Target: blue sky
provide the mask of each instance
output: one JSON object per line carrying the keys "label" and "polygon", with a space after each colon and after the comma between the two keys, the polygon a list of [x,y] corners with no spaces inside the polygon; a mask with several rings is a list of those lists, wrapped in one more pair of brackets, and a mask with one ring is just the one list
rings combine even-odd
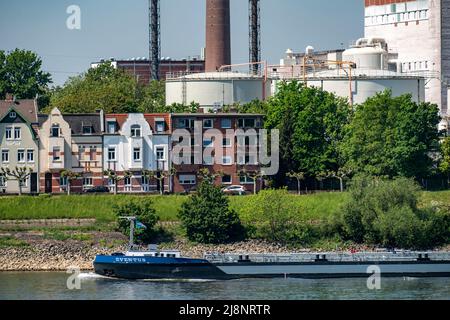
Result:
{"label": "blue sky", "polygon": [[[121,58],[148,57],[148,0],[0,0],[0,50],[10,50],[18,48],[36,51],[44,60],[44,69],[52,73],[55,84],[63,84],[68,77],[87,70],[91,62],[110,57]],[[272,63],[277,63],[287,48],[291,48],[295,51],[303,51],[307,45],[313,45],[316,49],[321,50],[345,47],[363,34],[363,26],[364,0],[261,0],[262,18],[262,57]],[[162,30],[162,57],[182,58],[200,54],[201,49],[205,44],[205,0],[161,0]],[[232,0],[232,55],[234,64],[248,61],[248,9],[247,0]],[[67,15],[66,10],[69,5],[78,5],[81,9],[81,30],[69,30],[66,26]]]}

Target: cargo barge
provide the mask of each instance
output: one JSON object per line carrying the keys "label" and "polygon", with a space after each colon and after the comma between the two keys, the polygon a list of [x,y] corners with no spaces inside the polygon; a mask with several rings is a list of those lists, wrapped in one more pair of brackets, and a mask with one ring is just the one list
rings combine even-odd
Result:
{"label": "cargo barge", "polygon": [[203,259],[182,258],[179,251],[161,251],[153,249],[146,251],[132,251],[106,256],[97,256],[94,262],[94,268],[96,273],[103,276],[126,279],[158,279],[179,280],[186,279],[227,280],[247,278],[303,278],[307,279],[328,278],[344,278],[367,277],[373,274],[374,270],[384,277],[450,277],[450,252],[412,252],[406,251],[366,253],[368,252],[354,253],[302,254],[269,255],[205,254]]}

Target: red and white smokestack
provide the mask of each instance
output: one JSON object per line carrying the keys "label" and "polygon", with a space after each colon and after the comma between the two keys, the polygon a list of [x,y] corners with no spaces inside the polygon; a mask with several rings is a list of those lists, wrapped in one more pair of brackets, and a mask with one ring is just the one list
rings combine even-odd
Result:
{"label": "red and white smokestack", "polygon": [[206,72],[213,72],[218,70],[222,65],[231,65],[231,33],[230,10],[230,0],[206,0],[206,60]]}

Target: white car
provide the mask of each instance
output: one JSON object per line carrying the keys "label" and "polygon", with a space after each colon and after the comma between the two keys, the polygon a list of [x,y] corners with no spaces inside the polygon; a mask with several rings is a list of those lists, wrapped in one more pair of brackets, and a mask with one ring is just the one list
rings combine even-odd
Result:
{"label": "white car", "polygon": [[222,190],[225,194],[232,195],[244,195],[248,192],[246,190],[243,186],[239,186],[235,185],[237,186],[231,186],[223,188]]}

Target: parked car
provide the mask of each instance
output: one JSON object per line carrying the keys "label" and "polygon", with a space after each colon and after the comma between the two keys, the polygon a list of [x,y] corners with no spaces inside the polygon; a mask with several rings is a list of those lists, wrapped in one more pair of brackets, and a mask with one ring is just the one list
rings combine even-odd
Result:
{"label": "parked car", "polygon": [[104,186],[97,186],[92,188],[84,190],[83,192],[86,193],[109,193],[110,191],[110,189],[108,187]]}
{"label": "parked car", "polygon": [[244,195],[247,193],[246,189],[242,186],[235,185],[233,186],[229,186],[222,189],[223,192],[228,195]]}

